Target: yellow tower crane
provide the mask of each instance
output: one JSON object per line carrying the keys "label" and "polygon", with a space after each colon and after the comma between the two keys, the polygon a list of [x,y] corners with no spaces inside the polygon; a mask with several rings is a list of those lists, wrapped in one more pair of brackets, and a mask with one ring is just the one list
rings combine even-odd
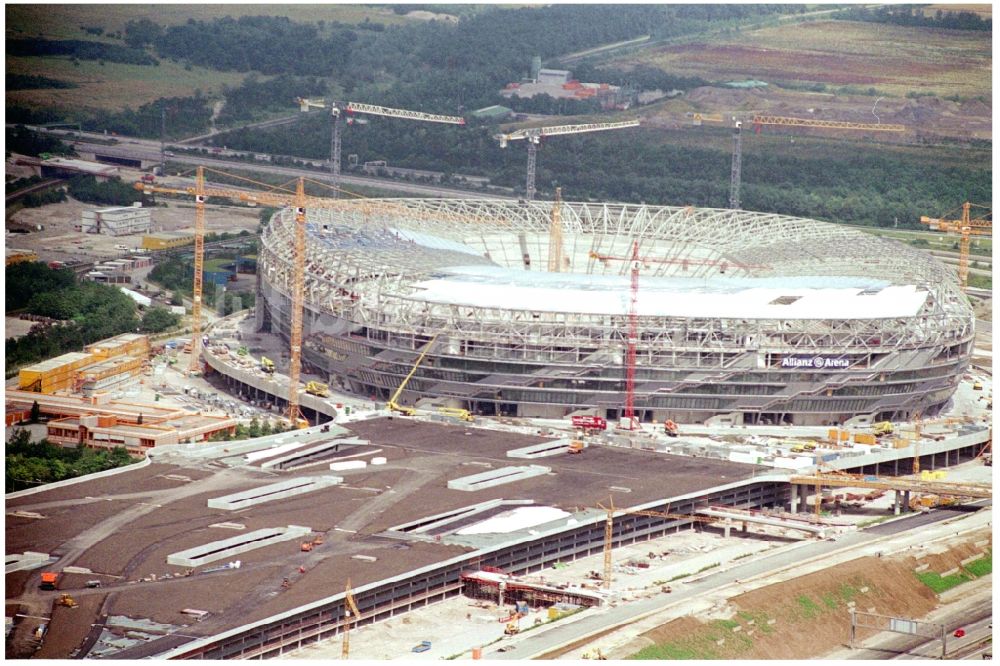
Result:
{"label": "yellow tower crane", "polygon": [[342,645],[342,659],[348,659],[350,650],[349,641],[349,635],[351,623],[356,622],[360,616],[360,612],[356,604],[352,591],[350,580],[347,581],[345,593],[345,603]]}
{"label": "yellow tower crane", "polygon": [[[731,174],[731,186],[729,207],[734,210],[740,208],[740,197],[742,150],[741,129],[743,120],[748,119],[753,123],[756,133],[760,132],[762,126],[767,125],[843,130],[902,132],[906,130],[905,126],[897,124],[869,123],[858,123],[805,118],[775,116],[744,112],[729,116],[733,122],[733,140]],[[704,122],[722,122],[726,120],[722,114],[708,114],[697,113],[691,114],[693,125],[700,125]]]}
{"label": "yellow tower crane", "polygon": [[561,272],[563,259],[563,244],[561,214],[561,188],[557,187],[551,215],[548,256],[548,272]]}
{"label": "yellow tower crane", "polygon": [[[965,202],[961,207],[962,211],[961,219],[952,219],[921,217],[921,223],[929,225],[929,229],[945,232],[960,234],[960,251],[958,277],[963,290],[968,289],[969,255],[971,236],[983,236],[992,234],[992,212],[985,206]],[[986,209],[988,212],[981,217],[972,218],[970,209],[973,207]],[[951,211],[946,216],[951,214],[956,211]]]}
{"label": "yellow tower crane", "polygon": [[[304,178],[297,179],[295,192],[267,190],[245,190],[227,187],[206,186],[204,180],[204,167],[198,167],[195,186],[184,188],[165,187],[142,182],[135,183],[134,188],[145,193],[162,193],[194,196],[196,205],[195,244],[193,294],[192,352],[189,370],[193,372],[199,368],[201,345],[202,274],[204,258],[204,207],[207,197],[212,196],[225,198],[254,205],[259,204],[294,208],[295,218],[292,309],[292,320],[290,330],[291,349],[289,374],[288,419],[292,425],[302,425],[298,394],[301,360],[302,317],[305,262],[305,212],[307,207],[326,208],[342,205],[334,200],[304,195]],[[264,183],[243,179],[257,186],[269,187]]]}
{"label": "yellow tower crane", "polygon": [[528,154],[526,185],[526,200],[533,200],[536,192],[535,186],[536,156],[538,146],[542,138],[559,135],[619,129],[640,126],[640,121],[636,119],[627,121],[555,126],[519,129],[511,132],[494,135],[494,139],[498,141],[501,148],[506,148],[509,142],[517,140],[527,140]]}
{"label": "yellow tower crane", "polygon": [[610,589],[612,577],[612,549],[614,516],[616,511],[622,515],[636,515],[662,518],[668,520],[687,520],[707,523],[719,520],[711,517],[691,514],[678,514],[674,513],[643,510],[615,509],[613,502],[613,497],[609,497],[608,507],[598,502],[598,507],[607,512],[603,552],[604,557],[603,588]]}

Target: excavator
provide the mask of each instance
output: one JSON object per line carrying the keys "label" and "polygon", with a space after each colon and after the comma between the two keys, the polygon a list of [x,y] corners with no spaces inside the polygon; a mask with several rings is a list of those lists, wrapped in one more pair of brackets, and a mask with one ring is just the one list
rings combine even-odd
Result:
{"label": "excavator", "polygon": [[428,342],[418,357],[412,368],[387,403],[387,408],[392,412],[398,413],[405,416],[413,416],[417,413],[414,408],[400,405],[396,402],[407,384],[419,367],[427,353],[433,346],[439,334],[435,334]]}

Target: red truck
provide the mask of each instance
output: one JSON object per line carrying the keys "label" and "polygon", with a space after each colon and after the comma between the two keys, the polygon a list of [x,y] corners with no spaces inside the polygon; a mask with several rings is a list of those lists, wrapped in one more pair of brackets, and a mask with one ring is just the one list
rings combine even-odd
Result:
{"label": "red truck", "polygon": [[143,174],[141,180],[145,183],[155,183],[155,176],[152,174]]}
{"label": "red truck", "polygon": [[62,577],[62,574],[58,572],[43,572],[41,575],[40,589],[45,590],[56,590]]}
{"label": "red truck", "polygon": [[599,416],[581,415],[578,416],[572,416],[572,423],[574,427],[583,429],[584,430],[607,430],[607,420]]}

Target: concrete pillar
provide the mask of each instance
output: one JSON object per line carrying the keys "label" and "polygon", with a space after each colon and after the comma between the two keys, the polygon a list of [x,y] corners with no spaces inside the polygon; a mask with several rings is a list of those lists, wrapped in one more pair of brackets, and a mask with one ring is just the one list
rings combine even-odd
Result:
{"label": "concrete pillar", "polygon": [[900,513],[900,491],[895,489],[894,493],[893,510],[894,515],[898,516]]}
{"label": "concrete pillar", "polygon": [[732,526],[732,520],[728,518],[724,524],[724,538],[729,538]]}
{"label": "concrete pillar", "polygon": [[910,512],[910,490],[905,490],[903,497],[903,512]]}
{"label": "concrete pillar", "polygon": [[897,458],[894,462],[894,476],[898,476],[899,472],[898,469],[899,463],[899,459]]}
{"label": "concrete pillar", "polygon": [[945,453],[945,465],[947,468],[950,464],[949,460],[950,458],[950,451],[946,450]]}

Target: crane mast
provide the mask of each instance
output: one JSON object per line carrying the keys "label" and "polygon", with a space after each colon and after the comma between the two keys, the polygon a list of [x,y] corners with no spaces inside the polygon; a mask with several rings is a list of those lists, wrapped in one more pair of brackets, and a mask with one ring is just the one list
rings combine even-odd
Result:
{"label": "crane mast", "polygon": [[204,240],[205,230],[205,193],[204,168],[200,166],[196,170],[195,209],[194,269],[192,296],[192,339],[191,354],[189,362],[189,372],[193,373],[199,370],[201,346],[201,312],[203,285]]}
{"label": "crane mast", "polygon": [[[755,131],[759,133],[763,125],[777,125],[782,126],[848,130],[902,132],[907,129],[903,124],[859,123],[755,114],[751,116]],[[731,182],[729,204],[729,209],[740,210],[741,165],[742,158],[741,135],[741,121],[734,117],[735,122],[732,138]],[[699,126],[704,122],[724,122],[722,114],[688,113],[694,125]],[[745,112],[741,116],[745,118],[750,116]]]}
{"label": "crane mast", "polygon": [[731,172],[731,188],[730,193],[729,208],[733,210],[740,210],[740,204],[739,195],[741,180],[741,121],[735,121],[732,139],[733,141]]}
{"label": "crane mast", "polygon": [[196,206],[195,245],[192,316],[194,320],[192,328],[192,352],[190,369],[194,372],[199,366],[201,347],[201,328],[200,323],[203,279],[202,275],[204,251],[204,204],[207,196],[217,196],[254,204],[293,206],[295,215],[292,305],[288,407],[288,417],[291,424],[297,426],[300,422],[298,387],[301,365],[302,318],[304,294],[305,236],[306,205],[325,208],[336,206],[335,202],[315,197],[306,197],[304,190],[304,179],[299,177],[295,194],[268,192],[255,192],[227,188],[205,187],[203,167],[198,167],[195,188],[173,188],[136,183],[135,188],[146,193],[155,192],[195,196]]}
{"label": "crane mast", "polygon": [[494,139],[498,141],[501,148],[506,148],[509,142],[517,140],[526,140],[528,153],[526,180],[526,200],[533,200],[536,193],[535,182],[537,150],[542,138],[552,136],[619,129],[639,126],[641,122],[637,119],[628,121],[554,126],[520,129],[512,132],[493,135]]}
{"label": "crane mast", "polygon": [[301,365],[302,324],[304,303],[305,241],[306,212],[305,205],[304,179],[300,177],[297,182],[295,200],[294,263],[293,272],[292,315],[290,331],[290,350],[288,416],[289,422],[294,425],[299,425],[301,415],[299,405],[298,389]]}
{"label": "crane mast", "polygon": [[551,216],[549,245],[548,262],[548,268],[549,272],[561,272],[561,268],[563,259],[562,234],[561,211],[561,188],[557,188]]}
{"label": "crane mast", "polygon": [[331,113],[330,170],[334,188],[334,197],[338,195],[341,170],[341,116],[343,112],[350,114],[356,113],[429,122],[464,125],[465,121],[463,117],[434,114],[353,102],[346,103],[334,101],[327,105],[324,99],[309,99],[300,97],[296,99],[301,112],[307,112],[312,108],[329,108]]}
{"label": "crane mast", "polygon": [[638,252],[638,241],[634,241],[631,262],[630,301],[628,316],[627,349],[625,417],[628,431],[635,430],[637,426],[635,415],[635,379],[638,330],[638,318],[637,307],[639,283],[639,274],[641,263]]}

